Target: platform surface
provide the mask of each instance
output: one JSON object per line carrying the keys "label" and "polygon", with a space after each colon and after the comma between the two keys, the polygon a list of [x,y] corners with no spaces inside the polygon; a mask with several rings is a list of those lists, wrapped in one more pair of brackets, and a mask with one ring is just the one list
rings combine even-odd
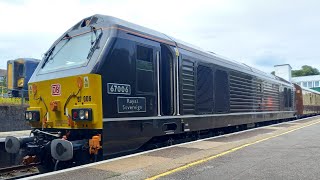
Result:
{"label": "platform surface", "polygon": [[39,179],[74,179],[78,180],[85,179],[144,179],[148,178],[153,179],[319,179],[320,175],[320,116],[302,120],[289,122],[271,126],[254,129],[247,131],[204,140],[153,151],[136,155],[125,157],[69,169],[33,177]]}
{"label": "platform surface", "polygon": [[201,179],[217,179],[222,180],[237,179],[241,180],[256,179],[313,179],[318,180],[320,177],[320,124],[317,124],[274,138],[255,144],[218,158],[193,166],[181,171],[174,172],[170,175],[164,176],[158,179],[192,179],[196,180]]}
{"label": "platform surface", "polygon": [[14,131],[4,132],[0,132],[0,142],[3,141],[4,141],[5,137],[9,136],[22,137],[29,136],[31,131],[32,130],[24,130],[22,131]]}

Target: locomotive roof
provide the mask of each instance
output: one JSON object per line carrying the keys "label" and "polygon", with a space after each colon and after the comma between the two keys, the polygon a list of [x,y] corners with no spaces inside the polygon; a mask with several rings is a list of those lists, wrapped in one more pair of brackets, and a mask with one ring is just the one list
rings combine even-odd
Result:
{"label": "locomotive roof", "polygon": [[171,44],[175,44],[178,47],[183,49],[187,49],[199,54],[204,55],[208,57],[214,58],[220,61],[222,61],[239,69],[245,70],[253,73],[253,74],[262,76],[265,78],[271,79],[283,82],[284,83],[291,83],[280,78],[252,67],[245,64],[230,59],[216,54],[211,52],[206,51],[200,48],[172,37],[165,34],[145,27],[132,23],[126,21],[121,19],[110,16],[97,14],[90,17],[84,19],[90,19],[88,18],[97,17],[96,22],[100,24],[104,27],[117,26],[115,27],[120,26],[128,28],[139,32],[162,40],[167,42]]}
{"label": "locomotive roof", "polygon": [[16,58],[18,59],[10,60],[8,61],[19,61],[23,62],[26,61],[31,62],[38,63],[41,61],[39,59],[29,58]]}

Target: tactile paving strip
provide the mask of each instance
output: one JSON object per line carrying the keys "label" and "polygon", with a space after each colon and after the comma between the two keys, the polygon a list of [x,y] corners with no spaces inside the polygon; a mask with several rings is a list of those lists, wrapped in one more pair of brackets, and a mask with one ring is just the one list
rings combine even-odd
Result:
{"label": "tactile paving strip", "polygon": [[156,151],[145,154],[145,155],[150,156],[155,156],[168,158],[172,158],[172,159],[181,157],[201,150],[203,149],[195,148],[177,147],[171,147],[171,148],[160,150],[162,151]]}
{"label": "tactile paving strip", "polygon": [[207,140],[206,141],[223,142],[231,142],[238,141],[249,138],[260,135],[261,134],[269,133],[275,131],[275,129],[255,129],[257,130],[253,130],[242,133],[237,134],[233,134],[229,136],[224,136],[220,138],[218,138]]}
{"label": "tactile paving strip", "polygon": [[303,120],[295,121],[295,123],[307,123],[307,122],[315,120],[315,118],[308,118],[310,119]]}
{"label": "tactile paving strip", "polygon": [[288,124],[290,123],[287,123],[283,124],[275,125],[272,127],[290,127],[295,125],[297,124],[290,124],[292,123]]}

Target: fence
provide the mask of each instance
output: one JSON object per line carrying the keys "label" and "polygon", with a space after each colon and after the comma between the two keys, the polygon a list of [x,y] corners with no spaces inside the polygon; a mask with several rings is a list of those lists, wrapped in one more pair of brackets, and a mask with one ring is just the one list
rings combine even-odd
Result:
{"label": "fence", "polygon": [[23,96],[21,97],[9,97],[13,95],[8,94],[8,91],[6,87],[2,86],[0,86],[0,105],[28,105],[28,97],[23,97],[25,96],[23,95],[27,96],[26,95],[27,90],[16,90],[14,91],[19,91],[17,92]]}
{"label": "fence", "polygon": [[[0,86],[0,89],[1,97],[5,96],[3,95],[7,93],[7,87],[3,86]],[[0,81],[0,83],[1,83],[1,82]]]}
{"label": "fence", "polygon": [[21,98],[15,97],[17,98],[13,97],[12,98],[6,97],[0,97],[0,105],[28,105],[29,102],[25,99],[27,98]]}

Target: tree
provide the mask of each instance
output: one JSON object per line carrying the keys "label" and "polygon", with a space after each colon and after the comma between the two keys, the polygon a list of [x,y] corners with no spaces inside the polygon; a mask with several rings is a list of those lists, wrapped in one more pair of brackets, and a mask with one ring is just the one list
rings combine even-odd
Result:
{"label": "tree", "polygon": [[299,70],[292,70],[292,77],[306,76],[313,75],[318,75],[320,74],[318,69],[307,65],[305,65]]}
{"label": "tree", "polygon": [[3,95],[3,93],[7,93],[7,78],[8,77],[4,76],[3,76],[1,81],[0,79],[0,94]]}
{"label": "tree", "polygon": [[[317,68],[313,68],[312,66],[305,65],[303,66],[302,66],[300,70],[292,70],[292,77],[306,76],[313,75],[319,75],[320,73],[318,69]],[[271,74],[274,75],[275,75],[275,71],[272,71]]]}

